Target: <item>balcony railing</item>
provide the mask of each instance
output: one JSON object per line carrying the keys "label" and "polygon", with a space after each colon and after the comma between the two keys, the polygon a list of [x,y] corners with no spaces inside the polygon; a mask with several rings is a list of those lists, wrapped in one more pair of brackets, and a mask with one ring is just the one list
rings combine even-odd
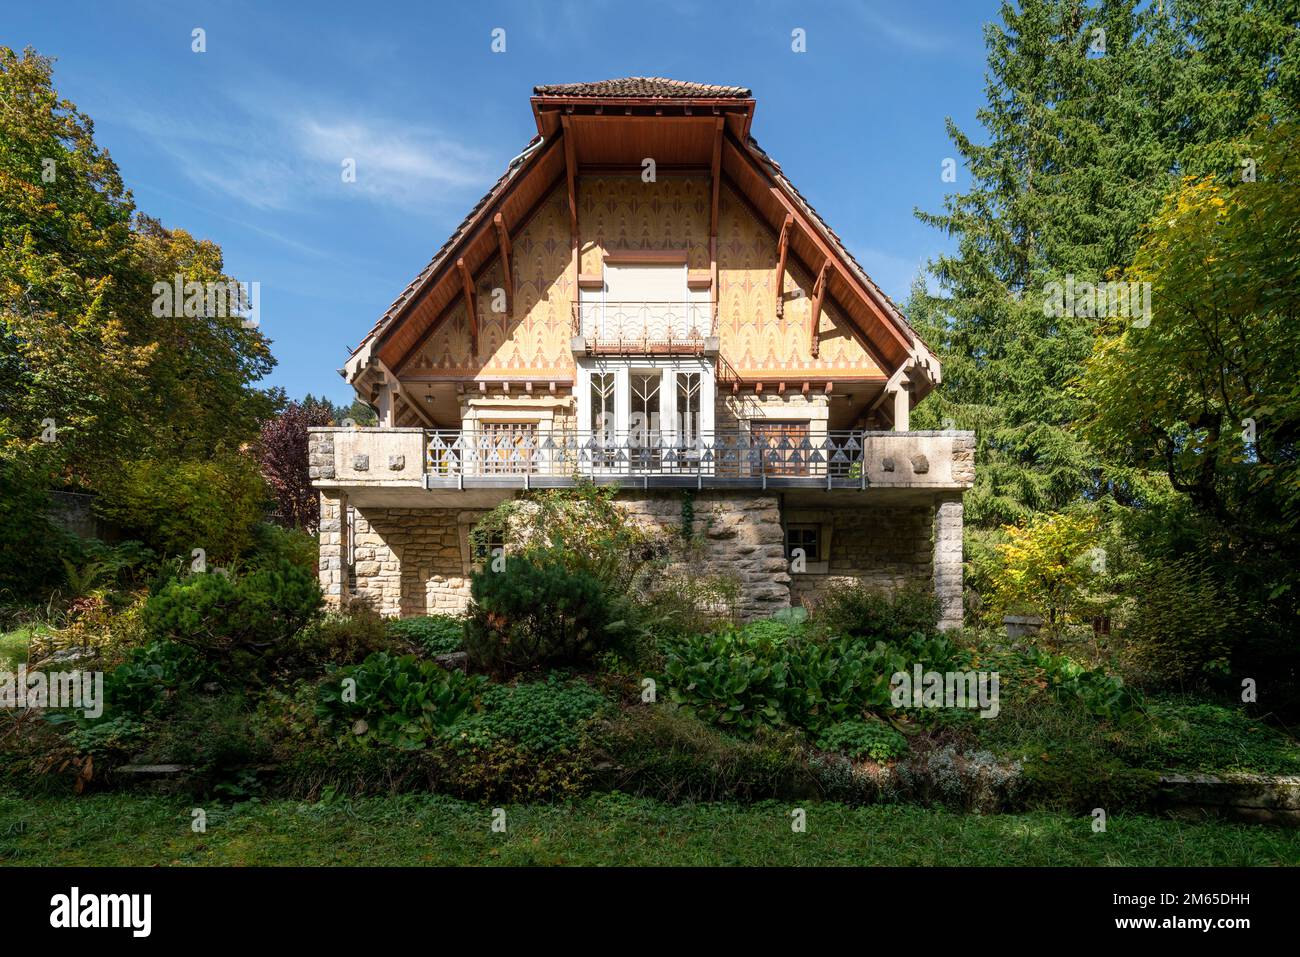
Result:
{"label": "balcony railing", "polygon": [[645,429],[628,432],[574,431],[501,433],[476,431],[438,430],[428,432],[427,473],[434,478],[523,476],[542,478],[642,479],[652,477],[683,479],[733,479],[755,484],[771,479],[841,480],[844,484],[857,483],[862,477],[863,434],[858,431],[835,431],[811,436],[763,435],[740,429],[683,435]]}
{"label": "balcony railing", "polygon": [[596,301],[580,301],[573,305],[573,335],[583,340],[586,349],[593,352],[636,353],[699,351],[704,348],[707,339],[716,335],[716,310],[713,301],[665,302],[636,301],[620,302]]}

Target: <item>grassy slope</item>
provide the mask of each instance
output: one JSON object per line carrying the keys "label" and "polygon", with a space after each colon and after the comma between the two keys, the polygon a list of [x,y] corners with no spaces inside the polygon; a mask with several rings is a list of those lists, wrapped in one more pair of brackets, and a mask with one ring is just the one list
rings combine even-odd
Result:
{"label": "grassy slope", "polygon": [[207,834],[191,833],[191,807],[174,799],[101,794],[93,797],[36,799],[0,796],[0,862],[9,865],[444,865],[448,864],[699,865],[1292,865],[1300,863],[1300,831],[1217,823],[1188,824],[1138,815],[1112,816],[1106,833],[1093,833],[1089,820],[1050,813],[974,816],[904,806],[849,807],[808,803],[806,833],[792,833],[789,806],[782,804],[676,806],[612,795],[566,805],[508,807],[508,834],[490,832],[491,809],[440,797],[416,796],[309,805],[283,801],[207,808]]}

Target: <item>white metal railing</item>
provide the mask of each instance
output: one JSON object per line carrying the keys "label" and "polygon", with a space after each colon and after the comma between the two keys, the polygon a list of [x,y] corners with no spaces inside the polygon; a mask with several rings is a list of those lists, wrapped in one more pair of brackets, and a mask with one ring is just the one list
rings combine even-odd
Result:
{"label": "white metal railing", "polygon": [[596,431],[517,432],[513,433],[449,430],[428,431],[427,470],[434,477],[524,475],[553,477],[594,476],[698,475],[725,478],[797,477],[855,479],[861,475],[864,441],[862,431],[837,431],[808,435],[771,434],[735,429],[685,435],[647,428],[628,432]]}
{"label": "white metal railing", "polygon": [[593,347],[650,350],[677,346],[700,347],[705,339],[715,334],[715,310],[713,301],[679,301],[673,302],[584,300],[574,304],[573,328],[575,336],[580,336]]}

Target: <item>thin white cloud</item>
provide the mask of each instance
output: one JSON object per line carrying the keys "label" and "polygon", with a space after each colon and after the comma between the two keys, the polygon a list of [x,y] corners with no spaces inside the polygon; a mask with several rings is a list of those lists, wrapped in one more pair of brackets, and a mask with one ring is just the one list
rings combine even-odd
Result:
{"label": "thin white cloud", "polygon": [[[435,129],[335,106],[312,109],[294,97],[263,95],[246,94],[207,110],[209,119],[192,112],[178,117],[136,110],[123,112],[118,119],[145,135],[196,184],[259,210],[283,211],[307,208],[325,198],[360,198],[404,208],[463,200],[464,195],[491,182],[493,175],[485,154]],[[355,160],[356,181],[344,182],[343,162]],[[296,113],[283,108],[290,101]]]}
{"label": "thin white cloud", "polygon": [[914,27],[891,15],[886,15],[863,4],[852,4],[851,7],[871,29],[877,31],[894,43],[912,51],[922,53],[937,53],[947,50],[953,45],[950,37],[930,29]]}

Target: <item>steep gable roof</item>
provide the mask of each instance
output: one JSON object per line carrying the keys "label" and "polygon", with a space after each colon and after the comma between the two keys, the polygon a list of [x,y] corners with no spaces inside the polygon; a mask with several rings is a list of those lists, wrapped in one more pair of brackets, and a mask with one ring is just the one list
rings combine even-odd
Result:
{"label": "steep gable roof", "polygon": [[[456,288],[461,280],[456,274],[456,260],[490,233],[492,217],[530,177],[549,184],[556,161],[563,170],[563,132],[553,125],[555,132],[541,133],[517,156],[425,266],[393,302],[352,353],[343,373],[352,382],[378,353],[388,339],[418,312],[421,335],[438,323],[438,310],[416,308],[430,289]],[[898,307],[868,275],[828,224],[789,180],[780,167],[747,132],[748,122],[728,135],[729,150],[741,158],[742,168],[755,171],[762,191],[779,194],[786,209],[793,209],[816,236],[816,249],[840,262],[842,287],[852,305],[865,298],[869,306],[854,307],[861,314],[853,318],[866,336],[882,336],[894,358],[889,363],[892,371],[901,372],[905,364],[918,363],[932,383],[938,382],[939,366]],[[638,98],[648,103],[690,99],[736,100],[744,117],[752,114],[753,101],[747,87],[700,84],[654,77],[630,77],[590,83],[535,86],[533,104],[589,98],[594,101]],[[745,190],[723,170],[723,178],[745,199]],[[493,253],[478,251],[478,262],[489,261]],[[869,326],[874,322],[884,327],[873,334]],[[769,214],[764,217],[773,229],[775,225]]]}
{"label": "steep gable roof", "polygon": [[540,96],[576,97],[675,98],[749,98],[752,92],[745,87],[701,84],[659,77],[627,77],[594,82],[542,85],[534,87],[534,94]]}

